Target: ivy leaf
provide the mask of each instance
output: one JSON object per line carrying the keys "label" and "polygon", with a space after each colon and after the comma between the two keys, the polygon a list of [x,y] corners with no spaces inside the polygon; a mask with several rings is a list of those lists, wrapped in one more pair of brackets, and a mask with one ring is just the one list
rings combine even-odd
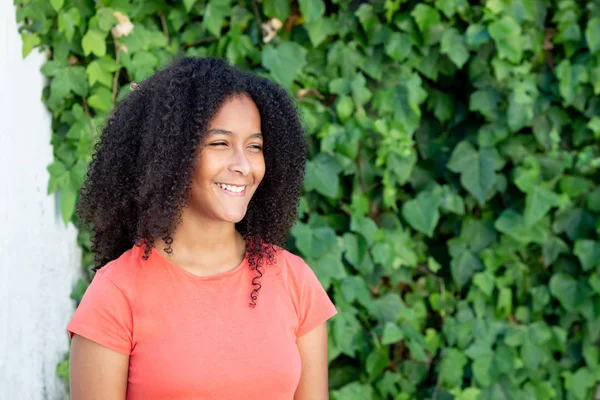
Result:
{"label": "ivy leaf", "polygon": [[217,37],[221,37],[221,31],[225,18],[231,15],[231,0],[210,0],[206,6],[203,18],[203,26],[210,32]]}
{"label": "ivy leaf", "polygon": [[89,89],[85,69],[81,66],[64,67],[57,71],[51,83],[51,99],[54,98],[60,100],[65,97],[71,92],[83,97],[86,97]]}
{"label": "ivy leaf", "polygon": [[335,109],[338,116],[344,122],[349,119],[352,115],[355,109],[354,102],[351,97],[347,96],[339,96],[337,100],[336,99]]}
{"label": "ivy leaf", "polygon": [[[87,96],[89,87],[88,86],[85,71],[82,66],[76,66],[72,67],[66,68],[66,79],[68,80],[71,91],[78,95],[83,97]],[[58,74],[54,79],[59,79]]]}
{"label": "ivy leaf", "polygon": [[312,22],[317,20],[323,16],[325,12],[325,5],[323,0],[299,0],[299,4],[300,10],[305,22]]}
{"label": "ivy leaf", "polygon": [[243,60],[247,56],[254,56],[256,53],[256,49],[249,36],[243,35],[234,35],[229,42],[227,47],[226,54],[228,59],[231,63],[235,64]]}
{"label": "ivy leaf", "polygon": [[442,189],[442,197],[440,206],[442,210],[453,213],[459,215],[464,215],[465,212],[464,207],[464,201],[462,197],[454,190],[448,185],[444,185]]}
{"label": "ivy leaf", "polygon": [[559,233],[566,232],[567,236],[573,241],[586,238],[589,236],[594,227],[594,217],[584,209],[580,208],[575,208],[573,209],[568,209],[556,215],[552,228],[555,233]]}
{"label": "ivy leaf", "polygon": [[386,368],[389,363],[389,349],[385,347],[381,346],[374,349],[367,357],[365,364],[365,369],[372,380],[376,376],[377,376]]}
{"label": "ivy leaf", "polygon": [[466,141],[462,141],[456,146],[446,167],[452,171],[456,173],[460,173],[469,169],[473,164],[477,160],[478,156],[477,152],[474,148],[470,143]]}
{"label": "ivy leaf", "polygon": [[315,159],[307,163],[305,185],[306,190],[315,190],[325,196],[332,198],[336,198],[338,194],[339,178],[338,174],[341,172],[341,167],[332,157],[324,153],[320,153]]}
{"label": "ivy leaf", "polygon": [[[80,188],[84,180],[88,167],[87,162],[83,159],[79,159],[77,163],[70,169],[69,173],[69,177],[72,184],[75,188]],[[86,129],[90,129],[86,127]]]}
{"label": "ivy leaf", "polygon": [[336,244],[336,233],[329,227],[313,227],[307,224],[297,223],[292,229],[291,233],[296,238],[296,247],[308,258],[313,259],[317,259],[323,256],[331,250]]}
{"label": "ivy leaf", "polygon": [[240,30],[245,30],[248,26],[249,23],[255,16],[244,7],[240,5],[236,5],[232,8],[231,15],[231,26],[234,28],[240,28]]}
{"label": "ivy leaf", "polygon": [[307,63],[306,57],[308,52],[305,48],[294,42],[288,42],[286,41],[278,46],[266,45],[262,53],[262,62],[265,67],[271,71],[273,78],[285,88],[289,89],[292,83],[295,79],[297,75]]}
{"label": "ivy leaf", "polygon": [[351,81],[351,87],[352,95],[353,99],[356,104],[364,105],[371,99],[372,95],[371,91],[367,87],[367,81],[362,73],[358,73]]}
{"label": "ivy leaf", "polygon": [[532,338],[528,335],[526,335],[521,349],[521,357],[524,361],[525,367],[534,372],[538,368],[542,358],[542,351],[541,346],[534,342]]}
{"label": "ivy leaf", "polygon": [[509,60],[515,64],[521,62],[523,54],[523,45],[524,43],[521,36],[521,26],[511,17],[506,15],[500,19],[495,21],[489,25],[488,30],[490,35],[494,40],[496,44],[500,58]]}
{"label": "ivy leaf", "polygon": [[314,48],[318,47],[327,37],[336,33],[336,23],[334,19],[327,17],[323,17],[321,18],[304,24],[304,26],[307,31],[310,40]]}
{"label": "ivy leaf", "polygon": [[488,194],[494,186],[496,178],[495,170],[500,166],[494,161],[499,157],[495,148],[487,148],[477,152],[470,143],[463,141],[456,146],[448,163],[447,168],[454,172],[461,174],[460,182],[467,191],[473,195],[480,204],[484,204]]}
{"label": "ivy leaf", "polygon": [[588,22],[585,33],[585,37],[589,48],[591,53],[594,53],[600,51],[600,17],[594,17],[596,18],[591,18]]}
{"label": "ivy leaf", "polygon": [[600,213],[600,186],[593,191],[588,195],[587,202],[587,208],[588,208],[592,211],[598,213]]}
{"label": "ivy leaf", "polygon": [[453,117],[454,113],[455,106],[453,98],[449,95],[441,92],[434,91],[429,94],[428,104],[433,110],[434,115],[440,122],[444,122],[449,121]]}
{"label": "ivy leaf", "polygon": [[544,265],[548,266],[554,263],[560,254],[564,254],[570,251],[569,247],[563,240],[556,236],[552,236],[551,238],[543,243],[542,253],[544,261]]}
{"label": "ivy leaf", "polygon": [[65,359],[57,364],[55,372],[57,377],[64,380],[67,384],[71,384],[69,383],[70,375],[70,363],[69,359]]}
{"label": "ivy leaf", "polygon": [[460,387],[463,379],[464,369],[468,361],[467,357],[462,352],[455,348],[446,348],[442,353],[442,358],[440,364],[440,376],[441,382],[444,387]]}
{"label": "ivy leaf", "polygon": [[428,191],[419,193],[416,198],[405,202],[402,207],[402,215],[413,228],[431,237],[440,217],[439,211],[439,207],[441,203],[441,194],[437,192]]}
{"label": "ivy leaf", "polygon": [[493,226],[493,221],[490,219],[479,220],[469,217],[463,221],[460,235],[460,239],[467,243],[469,248],[475,253],[477,253],[489,246],[497,240],[497,234]]}
{"label": "ivy leaf", "polygon": [[600,294],[600,274],[596,273],[594,273],[589,277],[589,281],[588,282],[591,288],[598,294]]}
{"label": "ivy leaf", "polygon": [[78,8],[72,7],[67,11],[63,11],[59,13],[58,18],[58,31],[63,33],[68,42],[71,42],[76,28],[80,23],[81,19],[80,14]]}
{"label": "ivy leaf", "polygon": [[105,56],[106,52],[106,42],[105,40],[106,34],[100,31],[93,29],[89,29],[82,39],[82,47],[86,56],[92,53],[99,57]]}
{"label": "ivy leaf", "polygon": [[70,298],[77,301],[79,303],[80,303],[82,299],[85,292],[89,286],[90,285],[81,279],[78,279],[71,293],[70,294]]}
{"label": "ivy leaf", "polygon": [[50,2],[53,8],[58,12],[62,8],[64,4],[64,0],[50,0]]}
{"label": "ivy leaf", "polygon": [[408,80],[396,86],[381,90],[377,92],[374,98],[373,103],[380,113],[384,113],[391,114],[401,128],[403,133],[412,135],[419,126],[421,114],[420,105],[427,99],[427,93],[422,87],[422,81],[418,74],[413,73]]}
{"label": "ivy leaf", "polygon": [[385,345],[396,343],[404,338],[404,334],[396,324],[392,322],[387,322],[384,327],[382,338],[382,344]]}
{"label": "ivy leaf", "polygon": [[441,40],[441,53],[446,54],[455,65],[460,69],[465,64],[469,57],[469,52],[465,44],[465,40],[455,27],[445,30]]}
{"label": "ivy leaf", "polygon": [[573,64],[567,59],[562,60],[556,68],[556,75],[559,81],[559,91],[565,102],[565,104],[569,105],[574,103],[577,97],[580,84],[588,82],[589,78],[589,71],[585,66],[578,64]]}
{"label": "ivy leaf", "polygon": [[345,253],[345,257],[350,264],[356,268],[363,261],[366,251],[366,246],[364,241],[361,242],[357,236],[351,233],[345,233],[343,236]]}
{"label": "ivy leaf", "polygon": [[41,41],[40,37],[36,34],[23,33],[21,34],[22,44],[22,58],[26,58],[33,48],[41,44]]}
{"label": "ivy leaf", "polygon": [[487,271],[485,272],[480,272],[474,275],[473,280],[473,284],[478,287],[488,297],[492,295],[495,285],[494,276]]}
{"label": "ivy leaf", "polygon": [[590,183],[587,179],[577,176],[572,176],[566,175],[561,178],[559,182],[559,186],[562,192],[567,194],[570,198],[575,199],[584,194],[589,193]]}
{"label": "ivy leaf", "polygon": [[350,224],[350,230],[358,233],[365,238],[365,239],[370,247],[374,243],[376,233],[378,230],[377,224],[370,218],[361,216],[352,216]]}
{"label": "ivy leaf", "polygon": [[456,257],[451,260],[450,266],[453,279],[458,288],[462,288],[471,278],[476,271],[483,269],[480,259],[469,250],[464,250]]}
{"label": "ivy leaf", "polygon": [[467,45],[471,48],[476,48],[480,45],[486,42],[490,39],[489,33],[486,27],[480,24],[470,24],[465,32],[465,36]]}
{"label": "ivy leaf", "polygon": [[490,88],[491,89],[484,89],[478,90],[474,92],[470,95],[469,102],[469,111],[477,111],[486,116],[488,120],[492,121],[497,118],[497,111],[498,105],[501,101],[501,97],[499,93],[495,90]]}
{"label": "ivy leaf", "polygon": [[60,207],[61,215],[66,226],[74,214],[76,198],[76,191],[71,184],[67,185],[62,187],[59,195],[60,197]]}
{"label": "ivy leaf", "polygon": [[462,14],[469,6],[468,1],[466,0],[435,0],[435,7],[443,13],[449,20],[453,15],[458,12]]}
{"label": "ivy leaf", "polygon": [[565,309],[570,312],[575,309],[577,301],[577,292],[578,284],[571,276],[564,273],[557,273],[552,276],[549,285],[551,294],[558,299]]}
{"label": "ivy leaf", "polygon": [[524,216],[526,226],[532,226],[544,217],[551,207],[558,205],[558,196],[553,191],[539,186],[535,186],[532,191],[527,194]]}
{"label": "ivy leaf", "polygon": [[384,323],[391,322],[395,323],[398,319],[402,310],[406,307],[399,294],[397,293],[388,292],[387,294],[374,300],[376,307],[373,311],[375,315],[379,321]]}
{"label": "ivy leaf", "polygon": [[374,389],[371,384],[362,384],[358,381],[354,381],[347,384],[339,389],[332,392],[333,400],[354,400],[371,399],[375,398]]}
{"label": "ivy leaf", "polygon": [[342,294],[347,301],[351,303],[357,300],[358,302],[366,307],[371,307],[374,303],[366,283],[364,279],[359,276],[354,275],[343,278],[341,282],[341,290]]}
{"label": "ivy leaf", "polygon": [[386,54],[396,61],[402,61],[408,57],[411,54],[413,42],[409,34],[398,32],[393,32],[389,37],[385,44],[384,50]]}
{"label": "ivy leaf", "polygon": [[[320,257],[310,261],[314,271],[322,284],[324,289],[328,291],[332,281],[339,281],[347,277],[347,273],[341,260],[341,253],[339,252],[339,248],[330,248],[328,251]],[[329,228],[316,228],[315,242],[321,242],[324,240],[319,237],[319,230],[330,230],[333,234],[333,242],[335,245],[335,233]]]}
{"label": "ivy leaf", "polygon": [[525,103],[518,103],[515,91],[509,95],[509,104],[507,112],[507,120],[509,128],[512,132],[516,132],[520,130],[524,127],[529,125],[534,115],[533,106],[531,102]]}
{"label": "ivy leaf", "polygon": [[86,69],[86,74],[87,74],[90,86],[92,86],[97,82],[98,82],[107,87],[112,87],[113,82],[113,74],[118,68],[118,64],[112,58],[108,57],[103,57],[95,60],[90,63]]}
{"label": "ivy leaf", "polygon": [[524,219],[520,214],[508,208],[507,210],[503,211],[495,222],[494,226],[498,231],[503,233],[524,244],[532,242],[541,244],[545,241],[549,233],[546,227],[540,224],[537,224],[530,227],[526,226]]}
{"label": "ivy leaf", "polygon": [[563,375],[565,379],[565,386],[568,390],[568,393],[573,395],[573,398],[577,400],[587,400],[591,394],[589,391],[594,387],[597,377],[587,368],[581,366],[574,374],[569,371],[565,371]]}
{"label": "ivy leaf", "polygon": [[112,92],[108,88],[102,87],[98,87],[88,99],[88,104],[93,108],[97,110],[106,112],[111,109],[112,105]]}
{"label": "ivy leaf", "polygon": [[431,32],[431,28],[441,23],[441,16],[437,10],[429,6],[422,3],[418,3],[415,7],[411,13],[417,24],[426,44],[433,44],[435,41]]}
{"label": "ivy leaf", "polygon": [[327,54],[327,60],[328,68],[340,69],[343,77],[348,78],[353,78],[358,67],[366,63],[363,57],[357,49],[357,42],[351,42],[346,44],[342,41],[336,41],[331,46]]}
{"label": "ivy leaf", "polygon": [[372,5],[367,3],[364,3],[359,6],[354,15],[358,17],[360,23],[366,33],[369,33],[377,25],[379,21],[378,21],[376,13]]}
{"label": "ivy leaf", "polygon": [[285,21],[291,13],[290,1],[286,0],[263,0],[263,11],[266,16],[278,18],[281,21]]}
{"label": "ivy leaf", "polygon": [[102,32],[106,32],[110,31],[113,26],[117,24],[117,20],[112,9],[105,8],[98,9],[96,14],[97,22],[97,26]]}
{"label": "ivy leaf", "polygon": [[196,0],[183,0],[183,3],[186,10],[189,13],[193,7],[196,2]]}
{"label": "ivy leaf", "polygon": [[139,51],[134,55],[128,68],[133,70],[133,76],[135,81],[141,81],[152,75],[152,74],[159,63],[159,59],[155,56],[154,52]]}
{"label": "ivy leaf", "polygon": [[600,266],[600,242],[595,241],[586,239],[576,240],[574,248],[574,253],[579,259],[584,271],[588,271],[597,266]]}

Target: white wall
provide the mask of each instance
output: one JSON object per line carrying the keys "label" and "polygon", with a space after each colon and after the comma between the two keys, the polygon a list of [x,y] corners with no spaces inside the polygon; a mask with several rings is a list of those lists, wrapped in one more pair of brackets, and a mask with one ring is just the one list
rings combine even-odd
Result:
{"label": "white wall", "polygon": [[21,56],[21,40],[17,30],[14,6],[10,0],[2,0],[0,4],[0,399],[65,399],[66,387],[55,375],[56,366],[68,349],[68,337],[65,329],[75,307],[69,295],[79,273],[80,252],[76,244],[76,231],[71,224],[67,229],[59,216],[57,197],[46,195],[48,176],[46,168],[52,161],[50,115],[40,100],[44,82],[39,70],[44,60],[43,55],[34,50],[25,61]]}

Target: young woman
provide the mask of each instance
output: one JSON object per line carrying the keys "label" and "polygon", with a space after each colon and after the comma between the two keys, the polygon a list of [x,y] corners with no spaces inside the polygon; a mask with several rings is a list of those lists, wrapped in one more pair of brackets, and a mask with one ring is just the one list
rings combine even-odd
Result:
{"label": "young woman", "polygon": [[306,160],[305,138],[296,107],[285,91],[265,78],[237,70],[226,62],[215,58],[182,58],[143,82],[120,103],[106,121],[81,192],[78,214],[82,222],[93,227],[92,247],[96,263],[96,274],[67,328],[71,339],[70,377],[71,399],[207,399],[316,400],[328,398],[328,337],[326,321],[338,312],[312,270],[302,259],[283,249],[286,233],[295,220]]}

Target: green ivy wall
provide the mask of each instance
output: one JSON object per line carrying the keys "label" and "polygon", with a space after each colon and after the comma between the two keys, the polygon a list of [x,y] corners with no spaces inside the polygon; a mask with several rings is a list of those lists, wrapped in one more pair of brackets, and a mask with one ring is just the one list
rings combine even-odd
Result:
{"label": "green ivy wall", "polygon": [[[48,61],[41,70],[49,82],[41,96],[52,113],[54,161],[49,167],[48,194],[59,192],[63,221],[77,223],[73,211],[99,125],[118,99],[178,54],[225,57],[239,67],[269,77],[288,89],[298,102],[309,138],[311,152],[298,224],[292,230],[288,247],[308,260],[340,311],[330,322],[330,384],[332,400],[407,399],[554,399],[587,400],[600,398],[600,171],[600,1],[562,0],[434,0],[424,1],[222,0],[15,0],[25,56],[35,48],[47,53]],[[80,281],[70,297],[79,302],[90,278],[89,232],[80,231],[79,242],[85,251],[82,263],[87,278]],[[58,375],[68,380],[67,360],[57,367]]]}

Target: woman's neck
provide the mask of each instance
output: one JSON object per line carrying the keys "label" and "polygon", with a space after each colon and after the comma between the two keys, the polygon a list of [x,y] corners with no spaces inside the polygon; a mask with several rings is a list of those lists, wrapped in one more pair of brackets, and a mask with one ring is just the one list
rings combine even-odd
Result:
{"label": "woman's neck", "polygon": [[183,212],[182,221],[171,235],[173,241],[171,245],[172,251],[171,256],[163,250],[168,247],[161,237],[155,240],[155,247],[176,264],[184,268],[202,275],[221,272],[229,267],[234,267],[240,263],[245,252],[245,242],[242,236],[236,229],[234,223],[215,220],[196,218]]}

